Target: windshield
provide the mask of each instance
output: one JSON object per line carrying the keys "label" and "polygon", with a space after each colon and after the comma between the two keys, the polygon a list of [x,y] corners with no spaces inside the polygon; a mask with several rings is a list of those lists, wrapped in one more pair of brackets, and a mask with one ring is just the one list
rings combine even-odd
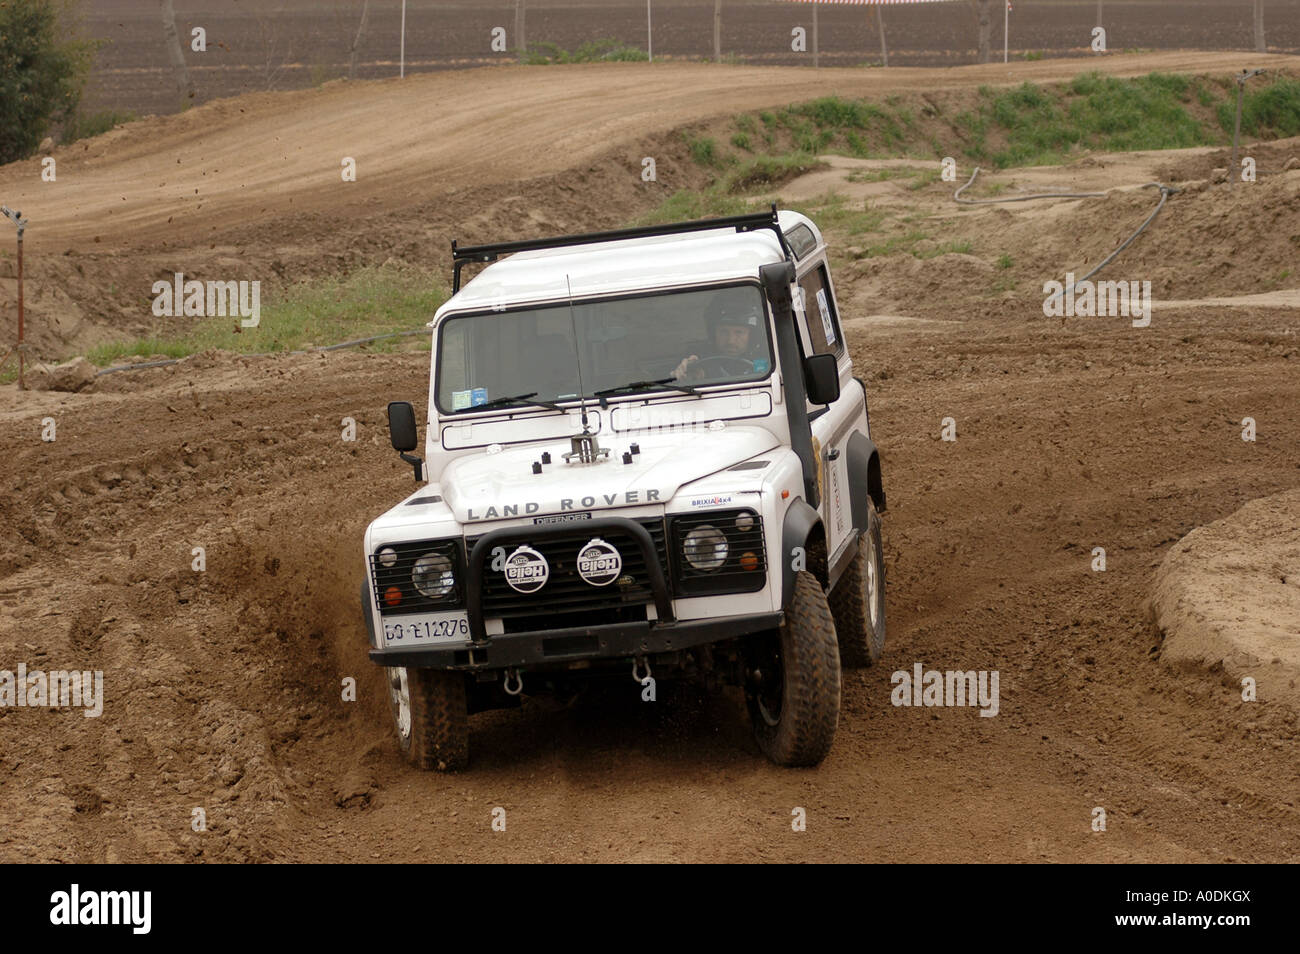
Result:
{"label": "windshield", "polygon": [[582,302],[567,304],[448,318],[441,324],[438,349],[437,404],[443,414],[474,410],[488,404],[495,407],[563,401],[604,396],[610,397],[648,391],[691,391],[700,386],[760,380],[769,376],[773,363],[764,299],[757,285],[742,285]]}

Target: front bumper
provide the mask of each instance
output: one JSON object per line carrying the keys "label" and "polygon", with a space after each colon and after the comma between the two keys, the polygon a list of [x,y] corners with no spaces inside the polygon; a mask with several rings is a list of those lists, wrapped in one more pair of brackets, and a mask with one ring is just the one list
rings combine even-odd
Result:
{"label": "front bumper", "polygon": [[[777,628],[783,619],[780,611],[679,622],[674,617],[667,579],[649,532],[636,521],[623,517],[601,517],[582,522],[583,535],[616,529],[628,535],[638,549],[648,577],[656,619],[487,635],[484,616],[482,565],[494,548],[573,532],[564,525],[511,527],[489,531],[476,540],[468,557],[466,611],[470,640],[468,644],[406,648],[378,648],[372,618],[373,595],[363,583],[363,597],[371,645],[370,660],[381,665],[476,670],[563,665],[585,659],[613,659],[665,653]],[[539,613],[545,612],[545,601],[539,601]]]}
{"label": "front bumper", "polygon": [[772,629],[781,625],[783,613],[762,614],[693,621],[649,621],[498,635],[479,645],[411,650],[370,650],[370,659],[379,665],[462,670],[484,670],[562,664],[584,659],[611,659],[669,652]]}

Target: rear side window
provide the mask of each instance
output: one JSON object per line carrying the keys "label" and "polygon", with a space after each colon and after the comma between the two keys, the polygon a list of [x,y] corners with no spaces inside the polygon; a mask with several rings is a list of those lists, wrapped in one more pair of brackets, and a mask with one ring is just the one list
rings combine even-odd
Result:
{"label": "rear side window", "polygon": [[843,353],[844,347],[838,319],[825,265],[819,265],[799,280],[807,323],[808,334],[815,354],[831,353],[838,356]]}
{"label": "rear side window", "polygon": [[816,248],[816,241],[811,230],[806,225],[800,224],[784,234],[791,249],[798,260],[804,258]]}

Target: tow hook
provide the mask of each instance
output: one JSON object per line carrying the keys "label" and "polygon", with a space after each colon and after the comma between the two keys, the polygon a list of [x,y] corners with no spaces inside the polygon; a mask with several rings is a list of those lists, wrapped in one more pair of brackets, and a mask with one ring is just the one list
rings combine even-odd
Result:
{"label": "tow hook", "polygon": [[[647,658],[643,656],[634,658],[632,675],[635,682],[639,684],[644,684],[646,680],[651,679],[651,668]],[[639,668],[643,665],[645,670],[644,675],[638,675]]]}
{"label": "tow hook", "polygon": [[[503,689],[508,695],[517,696],[521,694],[523,688],[522,677],[521,673],[515,668],[510,668],[505,671],[503,682]],[[515,680],[514,689],[511,688],[511,680],[512,674]]]}

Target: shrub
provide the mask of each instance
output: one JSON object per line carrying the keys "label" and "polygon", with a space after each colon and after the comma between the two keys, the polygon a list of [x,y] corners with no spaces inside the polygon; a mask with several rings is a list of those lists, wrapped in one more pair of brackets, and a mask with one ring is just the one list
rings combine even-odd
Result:
{"label": "shrub", "polygon": [[32,155],[53,123],[65,121],[76,113],[95,44],[71,37],[73,13],[71,4],[62,0],[11,0],[0,4],[0,164]]}

